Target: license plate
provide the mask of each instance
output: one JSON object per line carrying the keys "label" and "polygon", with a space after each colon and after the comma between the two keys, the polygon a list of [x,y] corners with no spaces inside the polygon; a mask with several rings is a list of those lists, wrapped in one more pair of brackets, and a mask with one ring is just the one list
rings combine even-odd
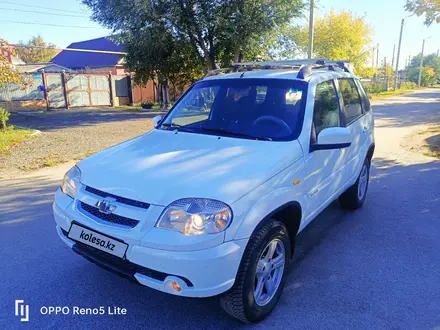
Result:
{"label": "license plate", "polygon": [[128,247],[127,244],[102,234],[96,232],[84,227],[80,226],[76,224],[72,224],[70,229],[68,233],[68,237],[76,241],[98,249],[118,257],[123,258]]}

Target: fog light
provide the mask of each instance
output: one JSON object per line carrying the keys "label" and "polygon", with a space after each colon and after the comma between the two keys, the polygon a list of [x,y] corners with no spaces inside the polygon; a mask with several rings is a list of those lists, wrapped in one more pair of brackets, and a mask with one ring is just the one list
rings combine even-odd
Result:
{"label": "fog light", "polygon": [[172,287],[176,292],[180,292],[181,291],[181,287],[177,282],[173,281],[171,283]]}

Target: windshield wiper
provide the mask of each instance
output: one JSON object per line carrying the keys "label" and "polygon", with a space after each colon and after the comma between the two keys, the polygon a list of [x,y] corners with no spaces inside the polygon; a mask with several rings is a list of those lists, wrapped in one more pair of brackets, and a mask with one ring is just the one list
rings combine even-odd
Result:
{"label": "windshield wiper", "polygon": [[165,123],[161,125],[165,127],[175,128],[175,129],[184,131],[189,132],[195,132],[195,130],[182,125],[177,124],[173,123]]}
{"label": "windshield wiper", "polygon": [[265,137],[255,136],[244,133],[236,132],[227,130],[223,128],[215,128],[203,127],[199,127],[203,130],[213,132],[222,133],[228,135],[240,137],[244,137],[259,140],[264,140],[271,141],[273,140],[269,137]]}

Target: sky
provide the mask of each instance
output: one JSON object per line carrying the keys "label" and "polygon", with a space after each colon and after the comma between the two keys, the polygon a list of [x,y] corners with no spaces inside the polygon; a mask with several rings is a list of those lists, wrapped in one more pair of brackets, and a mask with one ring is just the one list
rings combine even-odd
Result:
{"label": "sky", "polygon": [[316,16],[323,16],[333,8],[336,12],[343,10],[347,10],[351,11],[359,17],[365,17],[366,22],[374,29],[373,44],[379,43],[379,57],[382,61],[385,56],[387,57],[387,63],[391,63],[393,52],[393,46],[396,45],[396,58],[401,24],[402,19],[405,19],[399,65],[400,69],[405,66],[405,60],[410,56],[415,56],[421,52],[422,44],[424,38],[432,37],[426,40],[425,45],[425,54],[430,54],[436,52],[440,47],[440,24],[434,24],[429,27],[424,26],[422,17],[412,16],[403,8],[407,0],[353,0],[349,1],[345,0],[317,0],[317,7]]}
{"label": "sky", "polygon": [[[44,40],[53,43],[59,47],[65,47],[73,42],[82,41],[109,35],[111,31],[90,20],[90,11],[78,0],[48,0],[44,1],[38,0],[0,0],[0,36],[13,44],[21,40],[27,41],[32,36],[40,34]],[[394,44],[398,44],[401,21],[405,17],[405,22],[402,45],[400,67],[405,66],[405,59],[418,54],[421,50],[423,38],[433,37],[426,40],[425,54],[436,52],[440,47],[440,24],[434,24],[430,27],[424,27],[422,18],[411,16],[403,9],[406,0],[371,0],[367,1],[359,0],[316,0],[317,5],[316,16],[323,16],[333,8],[337,12],[343,10],[349,10],[358,16],[364,17],[374,31],[374,44],[379,43],[379,57],[382,61],[386,55],[387,62],[391,62]],[[65,25],[63,26],[46,26],[41,24]],[[25,22],[36,24],[23,24]],[[74,15],[74,17],[63,15]]]}

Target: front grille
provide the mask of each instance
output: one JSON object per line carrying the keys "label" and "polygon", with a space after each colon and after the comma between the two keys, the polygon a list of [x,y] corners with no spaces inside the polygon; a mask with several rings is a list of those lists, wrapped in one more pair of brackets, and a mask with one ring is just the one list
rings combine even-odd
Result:
{"label": "front grille", "polygon": [[150,204],[143,202],[111,194],[91,187],[87,186],[85,190],[95,195],[102,197],[110,197],[116,199],[117,202],[136,207],[147,209],[149,208]]}
{"label": "front grille", "polygon": [[83,202],[79,202],[80,207],[83,211],[84,212],[92,215],[102,220],[116,224],[118,224],[132,228],[133,228],[140,222],[137,220],[133,219],[114,214],[107,214],[100,212],[98,208],[89,205]]}

